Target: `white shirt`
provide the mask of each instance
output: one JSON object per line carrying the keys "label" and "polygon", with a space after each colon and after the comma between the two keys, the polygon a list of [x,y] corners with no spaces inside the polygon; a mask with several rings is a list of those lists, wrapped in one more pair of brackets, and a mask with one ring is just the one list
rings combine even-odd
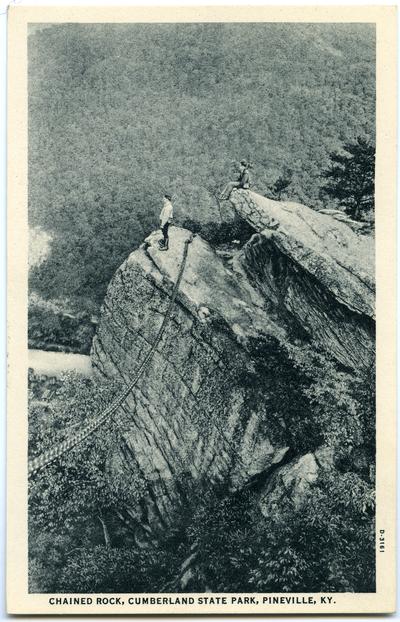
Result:
{"label": "white shirt", "polygon": [[160,214],[161,227],[162,227],[167,223],[172,221],[173,215],[173,207],[170,201],[166,199],[162,210]]}

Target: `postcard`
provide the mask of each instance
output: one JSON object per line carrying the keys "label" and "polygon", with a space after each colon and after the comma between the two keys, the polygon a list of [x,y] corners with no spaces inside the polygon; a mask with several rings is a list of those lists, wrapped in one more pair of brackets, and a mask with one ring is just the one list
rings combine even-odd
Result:
{"label": "postcard", "polygon": [[7,608],[11,614],[283,614],[383,613],[395,611],[395,409],[396,7],[384,6],[13,7],[8,11],[8,495]]}

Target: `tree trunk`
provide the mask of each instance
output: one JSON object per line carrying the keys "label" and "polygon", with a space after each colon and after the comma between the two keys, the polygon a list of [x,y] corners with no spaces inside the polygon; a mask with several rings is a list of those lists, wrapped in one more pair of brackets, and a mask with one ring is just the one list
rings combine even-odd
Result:
{"label": "tree trunk", "polygon": [[98,517],[100,522],[102,526],[104,539],[106,548],[110,548],[111,546],[111,541],[106,523],[103,518],[101,514],[101,512],[99,512]]}

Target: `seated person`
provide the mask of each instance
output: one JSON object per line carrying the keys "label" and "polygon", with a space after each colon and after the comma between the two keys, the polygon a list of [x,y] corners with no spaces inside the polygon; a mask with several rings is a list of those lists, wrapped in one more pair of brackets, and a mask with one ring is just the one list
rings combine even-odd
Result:
{"label": "seated person", "polygon": [[229,200],[230,196],[233,189],[238,188],[248,189],[250,186],[250,177],[246,160],[242,160],[240,163],[239,176],[237,181],[228,182],[221,194],[220,197],[221,200]]}

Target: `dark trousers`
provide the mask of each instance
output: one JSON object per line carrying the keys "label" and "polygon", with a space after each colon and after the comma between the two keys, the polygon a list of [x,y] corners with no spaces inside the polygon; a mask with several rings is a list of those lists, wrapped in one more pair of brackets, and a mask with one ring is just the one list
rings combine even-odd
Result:
{"label": "dark trousers", "polygon": [[220,199],[225,200],[229,199],[232,191],[235,188],[241,188],[241,182],[237,181],[238,182],[229,182],[225,187],[222,192],[220,196]]}
{"label": "dark trousers", "polygon": [[167,222],[161,229],[163,236],[163,242],[164,246],[168,247],[169,239],[168,235],[168,231],[170,223]]}

